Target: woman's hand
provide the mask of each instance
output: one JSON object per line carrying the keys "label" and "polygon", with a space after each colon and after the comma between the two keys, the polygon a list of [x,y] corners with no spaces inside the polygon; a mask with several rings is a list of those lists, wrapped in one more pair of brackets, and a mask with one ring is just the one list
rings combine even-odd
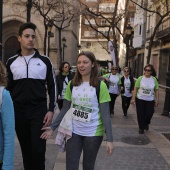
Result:
{"label": "woman's hand", "polygon": [[58,100],[61,100],[61,96],[59,94],[58,96]]}
{"label": "woman's hand", "polygon": [[108,156],[112,154],[113,144],[113,142],[106,142],[106,146],[107,154]]}
{"label": "woman's hand", "polygon": [[135,103],[135,99],[132,98],[131,101],[131,103],[134,107]]}
{"label": "woman's hand", "polygon": [[40,137],[40,138],[45,139],[49,139],[51,136],[53,132],[54,131],[50,128],[52,127],[44,127],[40,130],[45,130]]}
{"label": "woman's hand", "polygon": [[155,101],[155,102],[154,106],[157,107],[158,107],[158,101]]}

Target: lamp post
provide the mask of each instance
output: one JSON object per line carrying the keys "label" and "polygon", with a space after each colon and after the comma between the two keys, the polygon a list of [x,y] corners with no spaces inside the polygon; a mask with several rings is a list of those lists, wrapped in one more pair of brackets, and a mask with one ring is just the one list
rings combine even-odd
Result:
{"label": "lamp post", "polygon": [[128,59],[129,55],[128,57],[129,53],[129,41],[131,37],[132,31],[133,28],[129,25],[131,24],[128,24],[125,31],[126,37],[125,36],[126,41],[125,39],[126,45],[126,53],[125,66],[128,67]]}
{"label": "lamp post", "polygon": [[66,38],[64,36],[62,39],[63,50],[62,48],[63,55],[62,53],[63,59],[64,62],[64,48],[67,47],[66,44]]}
{"label": "lamp post", "polygon": [[49,58],[50,56],[50,38],[54,36],[52,32],[51,32],[53,24],[51,20],[50,20],[47,25],[48,29],[48,49],[47,54]]}
{"label": "lamp post", "polygon": [[3,0],[1,0],[0,3],[0,60],[2,60],[2,25],[3,11]]}

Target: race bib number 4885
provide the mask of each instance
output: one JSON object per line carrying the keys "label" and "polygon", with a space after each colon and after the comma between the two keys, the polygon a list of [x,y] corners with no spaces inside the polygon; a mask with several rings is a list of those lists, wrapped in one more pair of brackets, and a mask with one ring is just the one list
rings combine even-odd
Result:
{"label": "race bib number 4885", "polygon": [[93,110],[90,108],[74,104],[73,103],[72,112],[72,118],[79,121],[86,122],[86,123],[90,122],[91,116]]}

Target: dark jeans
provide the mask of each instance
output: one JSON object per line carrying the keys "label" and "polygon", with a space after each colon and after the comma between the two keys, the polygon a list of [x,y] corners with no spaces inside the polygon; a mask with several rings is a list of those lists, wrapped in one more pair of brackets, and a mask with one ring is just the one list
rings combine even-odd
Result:
{"label": "dark jeans", "polygon": [[2,163],[0,163],[0,170],[2,170]]}
{"label": "dark jeans", "polygon": [[137,98],[136,99],[136,105],[137,117],[139,128],[139,129],[143,129],[148,125],[149,125],[154,112],[154,101],[149,101],[141,100]]}
{"label": "dark jeans", "polygon": [[111,101],[110,102],[110,114],[114,113],[114,108],[116,97],[117,99],[117,94],[108,93],[110,94]]}
{"label": "dark jeans", "polygon": [[122,98],[122,107],[124,115],[125,116],[127,116],[127,111],[130,105],[130,102],[132,97],[121,96]]}
{"label": "dark jeans", "polygon": [[72,138],[67,141],[66,146],[66,170],[78,170],[79,168],[79,162],[82,151],[83,149],[83,170],[94,170],[95,162],[97,155],[99,149],[102,141],[103,140],[103,136],[99,136],[87,137],[78,135],[73,133],[72,136]]}
{"label": "dark jeans", "polygon": [[44,109],[40,110],[31,112],[27,111],[28,112],[21,112],[15,111],[16,131],[17,136],[20,144],[23,158],[24,169],[27,170],[45,170],[45,158],[46,144],[46,140],[41,139],[40,136],[42,133],[41,127],[42,128],[44,124],[43,121],[44,117],[47,112],[47,109]]}

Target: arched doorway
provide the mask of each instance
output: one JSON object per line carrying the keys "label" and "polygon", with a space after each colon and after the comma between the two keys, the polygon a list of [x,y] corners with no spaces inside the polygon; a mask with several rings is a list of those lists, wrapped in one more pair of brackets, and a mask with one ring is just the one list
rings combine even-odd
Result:
{"label": "arched doorway", "polygon": [[14,36],[12,37],[11,37],[5,42],[4,51],[4,60],[3,60],[5,64],[9,58],[16,54],[16,51],[20,49],[20,43],[19,43],[17,38]]}

